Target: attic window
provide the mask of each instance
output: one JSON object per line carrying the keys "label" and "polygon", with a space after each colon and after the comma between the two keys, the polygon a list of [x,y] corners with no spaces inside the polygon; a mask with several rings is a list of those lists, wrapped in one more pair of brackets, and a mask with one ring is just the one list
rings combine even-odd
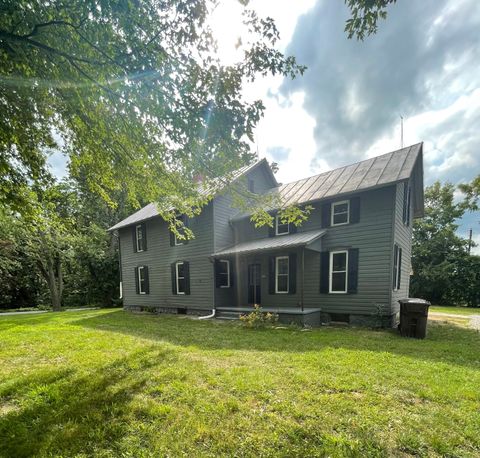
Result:
{"label": "attic window", "polygon": [[255,184],[254,180],[250,179],[248,179],[248,191],[252,193],[255,193]]}

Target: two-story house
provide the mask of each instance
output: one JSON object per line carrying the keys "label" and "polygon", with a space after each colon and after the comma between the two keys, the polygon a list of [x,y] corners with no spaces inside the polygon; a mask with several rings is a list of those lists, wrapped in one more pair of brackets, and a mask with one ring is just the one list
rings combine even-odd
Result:
{"label": "two-story house", "polygon": [[265,158],[237,172],[237,177],[247,181],[249,189],[256,193],[277,193],[283,206],[308,204],[314,207],[307,221],[300,226],[282,223],[273,209],[274,226],[255,228],[248,215],[233,208],[231,196],[226,190],[220,191],[198,216],[186,222],[196,237],[186,242],[175,238],[158,214],[155,204],[150,204],[109,229],[119,232],[124,309],[208,315],[214,310],[217,317],[237,316],[259,303],[265,310],[275,310],[283,321],[317,325],[321,322],[342,321],[355,325],[394,326],[398,321],[398,299],[408,297],[411,263],[412,218],[422,217],[424,209],[422,143],[284,185],[279,185]]}

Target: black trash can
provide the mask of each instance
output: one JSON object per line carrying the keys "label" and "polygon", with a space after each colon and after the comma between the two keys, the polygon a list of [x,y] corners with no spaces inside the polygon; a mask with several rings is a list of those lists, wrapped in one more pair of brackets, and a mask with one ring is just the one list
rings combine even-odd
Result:
{"label": "black trash can", "polygon": [[423,299],[413,298],[398,300],[400,304],[400,322],[399,326],[400,334],[405,337],[412,337],[420,339],[424,339],[426,335],[427,324],[429,307],[431,303]]}

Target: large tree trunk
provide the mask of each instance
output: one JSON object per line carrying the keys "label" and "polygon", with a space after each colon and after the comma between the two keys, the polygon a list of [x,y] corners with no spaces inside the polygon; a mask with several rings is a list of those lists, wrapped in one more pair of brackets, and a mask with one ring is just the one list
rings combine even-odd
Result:
{"label": "large tree trunk", "polygon": [[52,307],[53,311],[61,311],[61,307],[63,291],[63,277],[61,260],[58,255],[55,260],[48,258],[44,260],[45,264],[41,261],[39,261],[39,267],[47,283],[50,293]]}

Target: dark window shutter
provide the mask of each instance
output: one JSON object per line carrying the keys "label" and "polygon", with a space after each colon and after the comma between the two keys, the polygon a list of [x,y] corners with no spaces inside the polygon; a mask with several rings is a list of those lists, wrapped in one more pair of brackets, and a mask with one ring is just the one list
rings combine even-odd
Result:
{"label": "dark window shutter", "polygon": [[173,232],[169,229],[170,239],[170,246],[175,246],[175,236]]}
{"label": "dark window shutter", "polygon": [[190,279],[189,262],[184,262],[184,267],[185,285],[185,293],[186,295],[190,295]]}
{"label": "dark window shutter", "polygon": [[408,187],[407,202],[406,221],[406,225],[409,226],[411,221],[410,213],[411,215],[411,189],[412,188]]}
{"label": "dark window shutter", "polygon": [[146,294],[149,294],[149,271],[148,266],[144,266],[144,279],[145,277],[144,284],[144,289]]}
{"label": "dark window shutter", "polygon": [[404,183],[403,196],[403,223],[406,223],[407,219],[407,211],[408,191],[408,183],[406,182]]}
{"label": "dark window shutter", "polygon": [[[184,227],[189,228],[190,223],[189,218],[187,215],[183,215],[182,218],[182,222],[183,220]],[[181,241],[184,244],[188,244],[189,240],[187,239],[185,239]]]}
{"label": "dark window shutter", "polygon": [[269,225],[268,230],[268,236],[271,237],[275,237],[276,233],[276,214],[273,214],[273,225],[271,228]]}
{"label": "dark window shutter", "polygon": [[230,287],[233,287],[234,283],[234,259],[232,261],[231,259],[229,263],[230,269]]}
{"label": "dark window shutter", "polygon": [[289,294],[296,294],[296,290],[297,266],[297,255],[296,253],[293,253],[289,254]]}
{"label": "dark window shutter", "polygon": [[142,233],[142,247],[145,252],[147,249],[147,238],[146,223],[142,223],[141,227]]}
{"label": "dark window shutter", "polygon": [[136,294],[139,294],[139,284],[138,271],[138,267],[136,267],[134,268],[135,282],[136,290]]}
{"label": "dark window shutter", "polygon": [[322,228],[330,227],[331,219],[331,202],[322,204],[321,209],[321,224]]}
{"label": "dark window shutter", "polygon": [[268,281],[269,287],[269,294],[275,294],[275,257],[271,256],[270,258],[269,256],[269,279],[268,277],[269,283]]}
{"label": "dark window shutter", "polygon": [[216,289],[220,287],[220,280],[219,267],[220,261],[217,259],[215,259],[214,264],[215,282]]}
{"label": "dark window shutter", "polygon": [[398,282],[397,289],[400,289],[401,285],[401,281],[402,263],[402,248],[399,248],[398,261]]}
{"label": "dark window shutter", "polygon": [[293,234],[297,233],[297,226],[295,224],[291,223],[289,225],[289,233]]}
{"label": "dark window shutter", "polygon": [[360,197],[357,196],[350,199],[350,223],[358,223],[360,220]]}
{"label": "dark window shutter", "polygon": [[177,294],[176,281],[176,263],[172,263],[171,266],[171,274],[172,290],[172,294]]}
{"label": "dark window shutter", "polygon": [[133,251],[136,252],[137,252],[136,234],[136,225],[135,225],[133,226],[132,227],[132,231],[133,247]]}
{"label": "dark window shutter", "polygon": [[349,249],[348,252],[348,293],[353,294],[357,293],[358,279],[358,273],[359,253],[359,249]]}
{"label": "dark window shutter", "polygon": [[321,252],[320,255],[320,293],[328,294],[329,290],[329,256],[330,256],[329,252]]}

